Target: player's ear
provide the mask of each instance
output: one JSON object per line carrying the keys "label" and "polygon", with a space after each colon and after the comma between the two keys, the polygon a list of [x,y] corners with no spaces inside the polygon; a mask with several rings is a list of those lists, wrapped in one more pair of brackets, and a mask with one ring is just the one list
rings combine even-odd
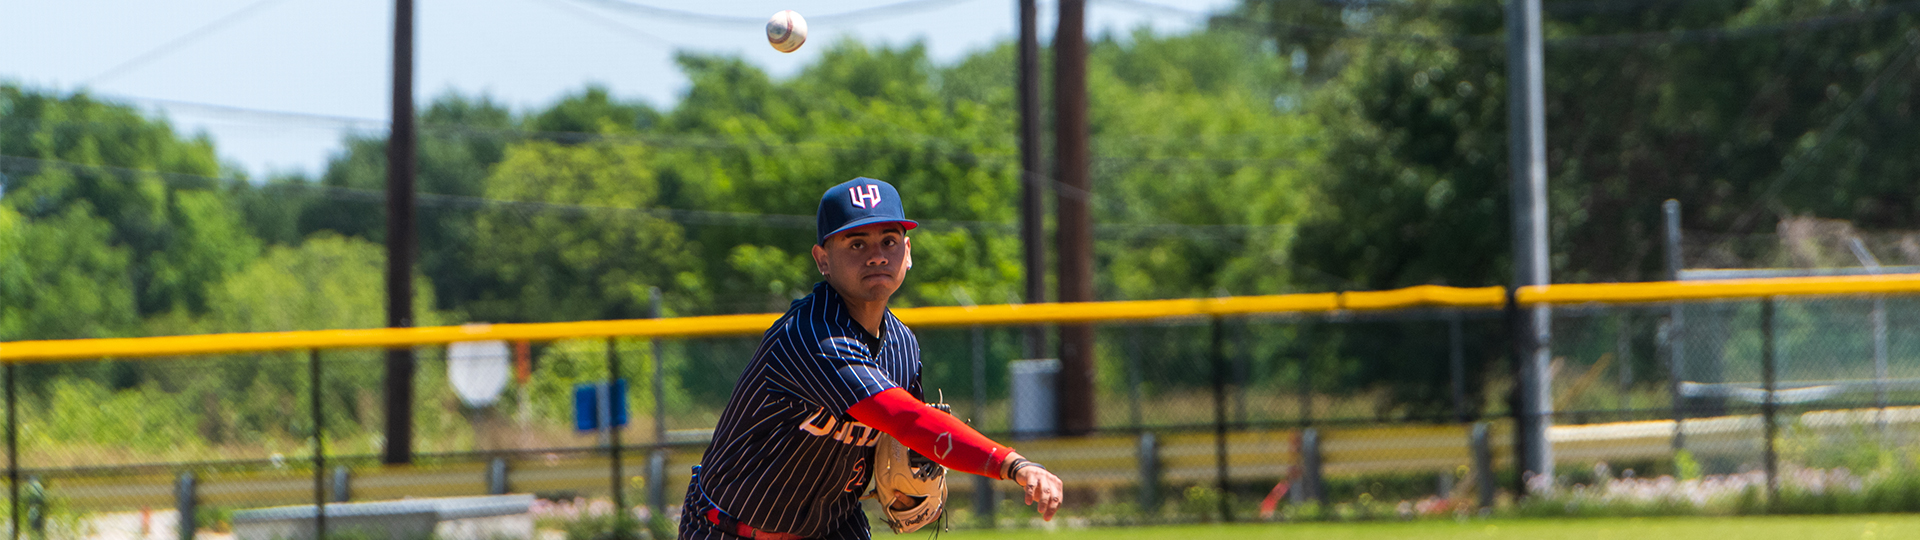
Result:
{"label": "player's ear", "polygon": [[905,255],[904,260],[905,269],[910,270],[913,266],[912,248],[911,243],[911,238],[903,236],[904,250]]}
{"label": "player's ear", "polygon": [[828,275],[829,271],[829,266],[827,260],[827,254],[824,248],[820,245],[816,244],[811,250],[812,256],[816,265],[817,269],[821,275]]}

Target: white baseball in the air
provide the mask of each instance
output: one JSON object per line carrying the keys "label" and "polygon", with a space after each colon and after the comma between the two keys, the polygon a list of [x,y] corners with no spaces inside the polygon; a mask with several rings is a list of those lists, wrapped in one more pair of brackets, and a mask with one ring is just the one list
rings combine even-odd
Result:
{"label": "white baseball in the air", "polygon": [[790,10],[783,10],[773,15],[767,24],[766,29],[768,41],[773,48],[784,53],[792,53],[803,45],[807,36],[807,25],[804,19],[797,12]]}

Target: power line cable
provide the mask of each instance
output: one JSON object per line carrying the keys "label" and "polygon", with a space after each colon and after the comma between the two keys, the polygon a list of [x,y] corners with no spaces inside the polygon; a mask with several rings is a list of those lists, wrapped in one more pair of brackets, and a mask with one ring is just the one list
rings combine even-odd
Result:
{"label": "power line cable", "polygon": [[[1557,37],[1545,40],[1546,45],[1557,47],[1584,48],[1624,48],[1677,43],[1706,42],[1741,39],[1777,34],[1823,30],[1831,27],[1868,23],[1920,11],[1920,2],[1905,2],[1864,11],[1745,26]],[[1504,47],[1505,36],[1454,34],[1392,33],[1262,20],[1235,14],[1216,14],[1140,0],[1096,0],[1102,4],[1197,17],[1205,17],[1214,22],[1248,31],[1263,32],[1280,29],[1341,37],[1388,41],[1400,41],[1468,47]]]}
{"label": "power line cable", "polygon": [[[572,144],[591,143],[642,143],[667,148],[710,148],[809,149],[846,152],[874,150],[857,144],[879,137],[906,138],[921,143],[952,143],[952,139],[926,133],[912,132],[845,137],[825,137],[795,140],[772,138],[744,141],[729,137],[695,134],[633,133],[608,133],[565,131],[538,131],[459,124],[423,123],[418,126],[422,132],[461,136],[485,137],[512,140],[540,140]],[[278,111],[191,102],[114,95],[109,98],[166,107],[181,107],[212,115],[225,116],[239,122],[277,123],[279,119],[288,119],[348,130],[376,132],[388,130],[391,123],[386,120],[285,111]],[[1216,164],[1293,163],[1293,158],[1219,158],[1199,156],[1175,156],[1149,157],[1134,155],[1095,155],[1094,160],[1108,162],[1183,162]],[[113,122],[88,119],[10,119],[0,120],[16,126],[75,125],[113,125]],[[1011,150],[1004,152],[962,150],[955,153],[971,157],[994,160],[1017,159],[1017,153]],[[1182,136],[1152,137],[1140,135],[1128,135],[1131,140],[1187,140]],[[1244,134],[1224,139],[1242,138],[1263,140],[1270,137],[1262,134]]]}
{"label": "power line cable", "polygon": [[[675,20],[684,23],[714,26],[756,26],[766,24],[767,18],[704,13],[619,0],[569,0],[574,2],[594,4],[651,18]],[[959,5],[972,0],[907,0],[899,2],[822,15],[807,16],[809,22],[848,25],[880,20]]]}
{"label": "power line cable", "polygon": [[[1476,13],[1480,14],[1503,13],[1507,7],[1501,2],[1468,4],[1435,5],[1396,0],[1265,0],[1263,4],[1317,4],[1329,9],[1396,11],[1420,13]],[[1543,2],[1541,6],[1542,14],[1548,16],[1566,16],[1626,12],[1653,7],[1685,4],[1738,3],[1747,0],[1567,0],[1565,1]]]}
{"label": "power line cable", "polygon": [[[442,208],[489,209],[554,212],[573,215],[635,213],[686,225],[764,226],[777,228],[810,229],[817,225],[815,216],[665,208],[627,208],[599,205],[499,199],[464,195],[419,193],[416,200],[422,206]],[[260,186],[241,178],[148,170],[0,154],[0,172],[27,170],[32,171],[55,167],[111,174],[116,177],[150,176],[168,182],[215,182],[231,187],[243,185],[258,188],[283,187],[318,192],[331,199],[379,202],[386,200],[384,190],[358,188],[303,182]],[[1105,238],[1168,237],[1202,238],[1237,235],[1288,228],[1284,225],[1150,223],[1102,223],[1095,225],[1097,235]],[[920,223],[931,228],[1016,230],[1018,223],[969,220],[919,219]],[[5,175],[0,175],[0,188],[6,188]]]}
{"label": "power line cable", "polygon": [[231,24],[236,23],[258,13],[268,7],[285,0],[258,0],[215,21],[179,36],[168,42],[110,68],[86,80],[81,86],[91,86],[118,76],[147,62],[164,56],[176,50],[213,33]]}
{"label": "power line cable", "polygon": [[318,113],[251,108],[231,105],[135,96],[120,94],[95,94],[99,98],[143,104],[169,111],[181,109],[206,115],[225,116],[231,118],[242,118],[265,122],[277,123],[290,120],[334,126],[344,129],[388,130],[392,123],[386,119],[356,117]]}
{"label": "power line cable", "polygon": [[672,45],[669,41],[633,26],[602,16],[577,3],[566,0],[544,0],[540,3],[565,11],[569,14],[581,19],[625,33],[631,33],[652,45]]}

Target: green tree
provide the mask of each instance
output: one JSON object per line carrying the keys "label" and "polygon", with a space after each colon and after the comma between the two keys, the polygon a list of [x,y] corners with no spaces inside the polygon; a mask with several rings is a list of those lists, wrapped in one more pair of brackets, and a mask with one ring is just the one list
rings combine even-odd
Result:
{"label": "green tree", "polygon": [[[416,218],[419,268],[429,277],[440,310],[452,309],[465,302],[497,294],[471,255],[475,248],[476,199],[485,192],[484,182],[492,166],[502,159],[507,146],[520,139],[516,118],[509,110],[485,96],[472,97],[450,92],[433,100],[419,116],[418,162]],[[384,191],[387,179],[387,139],[383,136],[351,136],[342,141],[346,148],[333,158],[317,182],[293,180],[263,188],[288,198],[267,200],[299,200],[296,238],[326,231],[383,244],[385,233]],[[284,212],[281,208],[262,206],[273,212]],[[265,217],[286,215],[264,212]]]}
{"label": "green tree", "polygon": [[661,188],[652,171],[651,150],[639,144],[597,144],[565,145],[548,142],[528,142],[512,146],[487,181],[486,198],[506,202],[487,208],[478,222],[475,258],[485,262],[504,295],[473,302],[471,312],[487,321],[538,321],[628,318],[646,315],[650,287],[669,289],[686,280],[689,253],[679,226],[651,212]]}
{"label": "green tree", "polygon": [[0,207],[0,299],[0,340],[79,338],[123,335],[137,325],[133,288],[128,269],[130,258],[126,249],[111,245],[111,225],[93,216],[86,205],[76,205],[55,216],[31,221],[10,208]]}
{"label": "green tree", "polygon": [[[381,245],[322,232],[295,246],[275,246],[247,267],[212,288],[209,312],[197,332],[263,332],[384,327],[385,253]],[[261,441],[311,430],[308,415],[286,415],[287,410],[304,410],[304,403],[286,400],[306,395],[311,383],[305,373],[306,352],[291,352],[221,358],[214,369],[153,371],[148,375],[164,388],[194,398],[189,402],[203,405],[201,432],[211,441]],[[343,350],[322,352],[326,364],[323,396],[329,424],[346,433],[376,425],[381,413],[377,405],[382,381],[379,351]],[[454,323],[432,309],[432,289],[423,278],[416,278],[415,319],[420,326]]]}
{"label": "green tree", "polygon": [[[206,136],[182,137],[164,119],[151,119],[131,107],[96,100],[83,93],[62,96],[0,84],[0,156],[7,170],[5,192],[0,202],[29,221],[60,218],[77,227],[75,208],[107,224],[107,243],[127,250],[127,278],[133,286],[135,316],[148,316],[180,310],[197,313],[205,310],[206,286],[239,268],[257,254],[258,242],[247,233],[242,220],[216,178],[224,173]],[[66,249],[64,245],[48,244],[48,249]]]}
{"label": "green tree", "polygon": [[1093,198],[1102,232],[1096,249],[1103,298],[1155,298],[1277,293],[1291,289],[1288,251],[1297,225],[1309,216],[1319,156],[1317,118],[1279,104],[1298,93],[1299,82],[1278,57],[1260,51],[1256,41],[1243,34],[1216,31],[1163,38],[1141,30],[1126,40],[1104,39],[1093,50],[1089,81],[1096,178]]}
{"label": "green tree", "polygon": [[[685,99],[664,121],[671,136],[704,142],[701,147],[675,150],[663,175],[678,187],[675,201],[720,211],[781,216],[812,216],[825,187],[859,176],[882,179],[899,187],[909,214],[924,224],[911,234],[917,255],[914,275],[899,298],[901,305],[953,304],[956,290],[976,298],[1009,298],[1021,274],[1013,227],[1017,161],[1010,142],[1011,118],[984,104],[946,98],[939,91],[940,72],[918,44],[899,49],[874,49],[844,41],[823,52],[820,60],[789,81],[777,81],[739,60],[682,54],[679,61],[694,82]],[[710,255],[701,258],[715,305],[738,310],[780,309],[818,280],[807,251],[815,239],[813,220],[768,217],[758,227],[702,227],[693,234]]]}
{"label": "green tree", "polygon": [[[1548,186],[1551,263],[1555,282],[1628,281],[1662,278],[1658,238],[1661,200],[1680,200],[1687,229],[1739,234],[1770,228],[1776,217],[1807,213],[1899,228],[1914,227],[1914,135],[1912,57],[1915,20],[1910,14],[1875,15],[1887,2],[1679,2],[1610,10],[1576,2],[1545,4]],[[1352,8],[1347,27],[1322,28],[1342,38],[1330,56],[1342,59],[1338,76],[1313,89],[1312,110],[1322,117],[1327,142],[1320,202],[1291,250],[1300,281],[1315,288],[1376,289],[1425,284],[1476,286],[1510,282],[1504,21],[1500,2],[1437,0]],[[1403,404],[1444,400],[1437,363],[1422,361],[1444,345],[1442,334],[1414,324],[1353,329],[1336,337],[1344,358],[1366,366],[1344,384],[1388,383]],[[1497,358],[1501,352],[1490,348],[1476,358]],[[1258,2],[1242,11],[1258,16]],[[1659,372],[1649,363],[1635,371]]]}

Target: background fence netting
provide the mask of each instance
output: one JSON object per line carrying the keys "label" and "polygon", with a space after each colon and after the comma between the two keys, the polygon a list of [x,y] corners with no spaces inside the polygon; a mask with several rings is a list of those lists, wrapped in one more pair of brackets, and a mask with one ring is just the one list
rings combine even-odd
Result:
{"label": "background fence netting", "polygon": [[[1515,388],[1508,326],[1496,298],[1479,306],[1229,314],[1096,322],[1096,422],[1092,432],[1063,436],[1050,421],[1059,362],[1027,355],[1028,324],[931,324],[919,329],[926,397],[951,404],[957,416],[1056,471],[1069,485],[1064,520],[1083,525],[1237,520],[1401,519],[1498,511],[1552,515],[1622,504],[1650,513],[1899,510],[1911,486],[1907,448],[1920,434],[1920,300],[1897,291],[1888,293],[1734,297],[1663,303],[1561,305],[1553,308],[1551,443],[1558,467],[1553,490],[1520,498],[1510,400]],[[467,369],[440,343],[415,346],[413,465],[385,466],[384,350],[360,347],[8,364],[9,433],[15,443],[6,507],[19,510],[21,530],[33,535],[130,537],[309,531],[324,514],[330,531],[370,526],[460,538],[548,531],[571,535],[670,535],[689,476],[759,338],[743,330],[710,337],[564,337],[502,342],[503,385],[486,401],[463,395],[451,380]],[[1028,527],[1039,523],[1012,484],[955,476],[950,483],[948,527]],[[624,387],[624,426],[581,429],[601,414],[581,397],[616,373]]]}

